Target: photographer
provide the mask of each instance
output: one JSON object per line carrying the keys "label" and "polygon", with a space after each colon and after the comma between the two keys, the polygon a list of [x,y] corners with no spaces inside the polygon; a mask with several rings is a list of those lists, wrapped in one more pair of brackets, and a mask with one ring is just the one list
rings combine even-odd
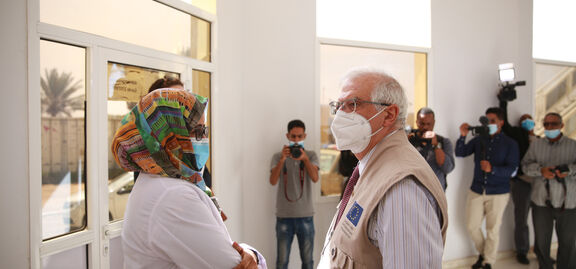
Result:
{"label": "photographer", "polygon": [[[514,238],[516,249],[516,258],[519,263],[524,264],[529,264],[527,254],[530,247],[528,222],[528,215],[530,208],[530,199],[532,178],[524,174],[523,170],[519,167],[518,172],[511,180],[511,194],[514,205]],[[534,133],[534,122],[531,115],[527,114],[523,114],[518,121],[519,127],[511,126],[508,120],[507,111],[508,102],[513,100],[507,98],[506,88],[502,88],[498,94],[499,104],[504,114],[504,123],[502,130],[505,134],[513,139],[518,143],[520,160],[524,157],[531,142],[538,138]]]}
{"label": "photographer", "polygon": [[[509,199],[510,185],[510,177],[516,172],[519,161],[518,145],[515,141],[500,132],[504,123],[502,109],[494,107],[486,110],[487,126],[471,127],[465,122],[460,127],[461,136],[457,141],[455,151],[456,157],[465,157],[474,153],[474,174],[467,200],[467,229],[480,255],[477,261],[471,268],[477,269],[479,268],[490,269],[496,260],[502,216]],[[469,129],[474,129],[478,135],[469,142],[465,143]],[[482,222],[486,217],[486,238],[482,232]],[[482,118],[483,126],[486,120]]]}
{"label": "photographer", "polygon": [[277,255],[276,268],[287,268],[289,260],[292,241],[295,235],[297,236],[302,264],[302,268],[313,268],[314,223],[313,218],[314,213],[312,191],[312,182],[318,182],[318,159],[314,151],[304,150],[304,141],[306,137],[304,122],[298,120],[292,120],[288,124],[286,137],[289,141],[289,146],[284,145],[281,152],[276,153],[272,158],[271,165],[270,184],[275,185],[280,181],[277,193],[276,211],[277,219],[276,225],[277,247]]}
{"label": "photographer", "polygon": [[409,142],[415,147],[428,163],[438,178],[445,192],[447,186],[446,176],[454,169],[454,162],[453,149],[450,140],[434,133],[433,131],[435,124],[435,115],[432,109],[425,107],[419,110],[417,114],[417,130],[409,135]]}
{"label": "photographer", "polygon": [[564,126],[561,115],[554,113],[549,113],[545,116],[543,124],[545,128],[545,139],[539,139],[530,144],[528,151],[522,160],[522,167],[525,174],[533,178],[532,193],[531,197],[533,222],[535,235],[534,250],[538,258],[539,268],[544,269],[553,269],[553,261],[550,257],[550,251],[552,232],[555,226],[558,240],[557,268],[576,268],[576,145],[576,141],[564,136],[561,131]]}

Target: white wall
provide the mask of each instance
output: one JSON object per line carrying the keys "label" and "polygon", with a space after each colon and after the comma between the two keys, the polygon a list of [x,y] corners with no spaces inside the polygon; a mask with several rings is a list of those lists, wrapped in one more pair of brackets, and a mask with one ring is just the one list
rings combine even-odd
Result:
{"label": "white wall", "polygon": [[[275,226],[275,203],[276,187],[272,187],[268,182],[271,156],[286,143],[286,124],[297,117],[308,125],[306,147],[317,149],[319,139],[315,114],[318,108],[315,104],[316,93],[315,82],[315,1],[282,1],[250,0],[245,1],[219,0],[218,5],[218,52],[219,78],[215,97],[215,111],[214,154],[216,190],[229,217],[227,224],[233,240],[246,241],[261,250],[273,269],[276,255]],[[299,260],[292,259],[291,265],[300,265]]]}
{"label": "white wall", "polygon": [[[447,0],[434,0],[432,4],[432,44],[430,106],[435,109],[437,118],[436,131],[449,137],[455,142],[459,135],[459,125],[463,122],[477,125],[479,116],[483,115],[487,107],[498,106],[496,95],[498,90],[497,63],[515,62],[518,78],[527,81],[527,86],[517,88],[518,99],[512,102],[509,109],[510,121],[514,125],[522,113],[532,113],[533,109],[532,95],[531,28],[532,2],[523,0],[479,0],[469,1]],[[473,168],[473,158],[456,158],[456,168],[448,177],[448,186],[447,194],[450,220],[444,259],[448,260],[477,255],[465,229],[465,207],[466,195],[472,180]],[[513,220],[512,201],[505,212],[501,231],[500,250],[513,250]]]}
{"label": "white wall", "polygon": [[13,0],[0,2],[0,36],[2,36],[2,44],[0,50],[0,77],[2,82],[0,104],[1,125],[4,130],[0,136],[0,146],[1,150],[0,167],[2,174],[0,178],[0,213],[2,217],[0,233],[0,268],[29,268],[29,217],[28,178],[27,119],[28,115],[27,96],[27,46],[26,1]]}

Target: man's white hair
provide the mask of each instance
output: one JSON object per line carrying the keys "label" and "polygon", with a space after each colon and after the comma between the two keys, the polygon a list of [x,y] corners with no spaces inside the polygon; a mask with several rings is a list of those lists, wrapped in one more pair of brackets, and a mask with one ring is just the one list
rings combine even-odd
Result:
{"label": "man's white hair", "polygon": [[[375,79],[374,87],[371,92],[371,101],[375,102],[392,104],[396,104],[399,109],[399,113],[396,122],[397,125],[404,127],[407,113],[407,98],[403,88],[394,78],[383,71],[369,67],[361,67],[350,70],[342,80],[343,82],[355,79],[361,77],[369,77]],[[379,105],[374,105],[379,111],[385,108]]]}

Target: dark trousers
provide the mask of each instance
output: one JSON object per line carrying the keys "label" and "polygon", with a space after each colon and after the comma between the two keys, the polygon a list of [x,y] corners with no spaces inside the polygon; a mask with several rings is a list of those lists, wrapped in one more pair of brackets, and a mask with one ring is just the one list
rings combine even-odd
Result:
{"label": "dark trousers", "polygon": [[514,205],[514,237],[517,255],[518,254],[526,255],[530,247],[529,237],[528,216],[530,206],[531,184],[522,180],[517,178],[513,178],[511,183],[511,194]]}
{"label": "dark trousers", "polygon": [[550,248],[553,229],[555,224],[558,241],[557,262],[556,269],[572,269],[576,268],[576,209],[568,209],[564,210],[532,205],[532,209],[535,238],[535,244],[534,249],[538,259],[540,269],[552,269],[553,265],[550,256]]}

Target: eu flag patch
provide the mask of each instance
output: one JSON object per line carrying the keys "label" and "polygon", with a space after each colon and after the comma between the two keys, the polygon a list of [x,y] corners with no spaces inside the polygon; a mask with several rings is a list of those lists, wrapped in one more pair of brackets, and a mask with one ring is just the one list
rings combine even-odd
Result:
{"label": "eu flag patch", "polygon": [[355,201],[353,205],[346,215],[348,219],[354,226],[357,226],[359,220],[362,214],[363,210],[363,208]]}

